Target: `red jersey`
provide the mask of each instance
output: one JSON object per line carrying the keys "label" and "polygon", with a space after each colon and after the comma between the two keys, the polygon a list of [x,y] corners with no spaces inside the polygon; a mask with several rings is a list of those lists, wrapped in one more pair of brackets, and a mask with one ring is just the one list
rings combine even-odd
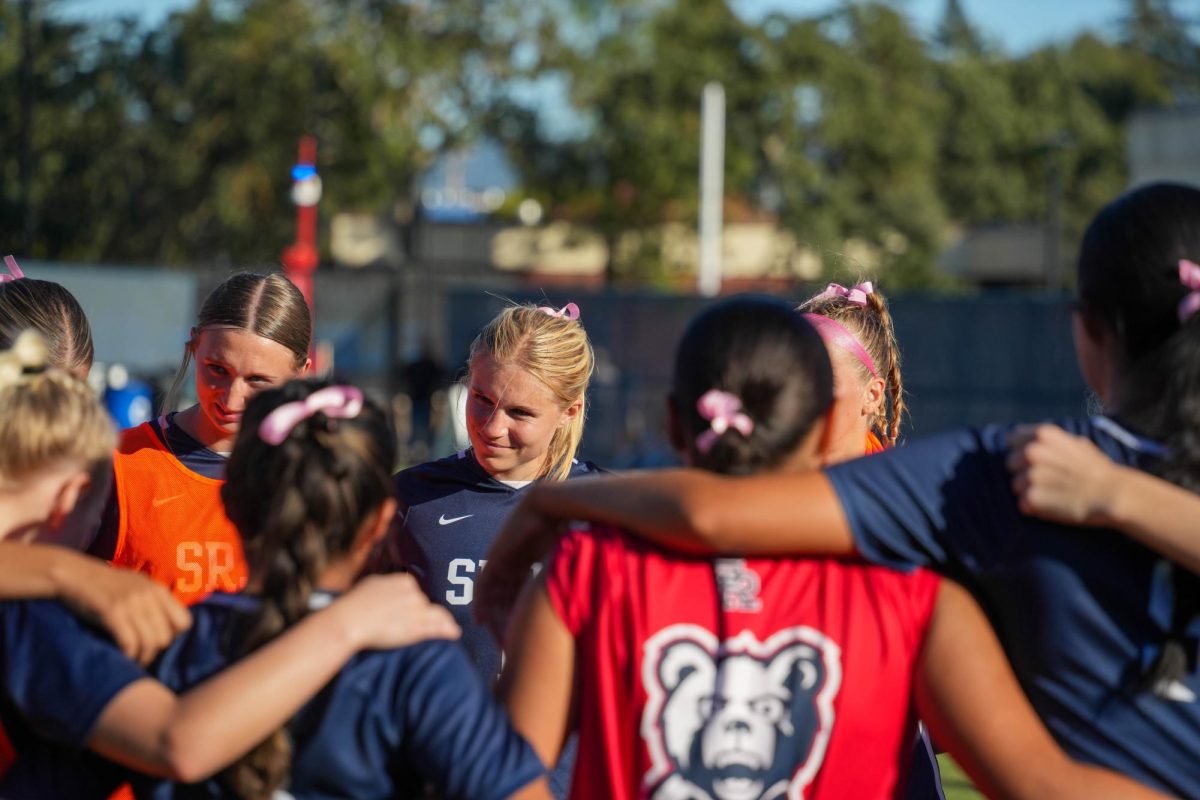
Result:
{"label": "red jersey", "polygon": [[904,792],[903,778],[910,763],[915,719],[910,698],[914,665],[937,596],[938,577],[924,570],[903,574],[856,561],[829,559],[707,559],[666,552],[609,527],[573,532],[562,541],[547,570],[546,585],[551,604],[576,640],[578,755],[572,789],[572,798],[678,798],[682,800],[751,800],[759,798],[826,800],[888,798]]}

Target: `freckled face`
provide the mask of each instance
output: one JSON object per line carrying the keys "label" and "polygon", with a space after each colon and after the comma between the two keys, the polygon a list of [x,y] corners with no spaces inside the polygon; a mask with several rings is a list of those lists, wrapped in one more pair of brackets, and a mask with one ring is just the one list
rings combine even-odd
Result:
{"label": "freckled face", "polygon": [[241,416],[249,400],[260,391],[281,385],[304,371],[296,367],[294,354],[285,346],[247,331],[224,328],[206,328],[197,333],[193,351],[196,364],[196,389],[200,414],[192,418],[195,437],[209,447],[231,444],[238,431]]}
{"label": "freckled face", "polygon": [[488,473],[500,480],[531,480],[541,477],[546,454],[555,431],[579,411],[579,404],[563,409],[549,388],[527,371],[517,366],[496,363],[489,355],[481,355],[472,360],[468,384],[467,419],[468,434],[477,460]]}

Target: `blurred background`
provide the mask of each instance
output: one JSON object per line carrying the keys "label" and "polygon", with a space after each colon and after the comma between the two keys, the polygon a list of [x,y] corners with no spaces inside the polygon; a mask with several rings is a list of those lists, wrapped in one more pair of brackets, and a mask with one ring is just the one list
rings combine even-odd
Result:
{"label": "blurred background", "polygon": [[[720,292],[765,291],[800,301],[828,282],[871,278],[892,299],[910,397],[909,436],[964,424],[1081,413],[1089,403],[1071,353],[1068,326],[1074,251],[1088,216],[1129,185],[1164,178],[1200,183],[1200,0],[898,0],[878,2],[731,0],[0,0],[0,251],[15,253],[28,275],[62,282],[78,296],[93,322],[97,345],[96,385],[133,418],[150,412],[150,394],[177,365],[199,299],[232,269],[275,269],[297,240],[298,214],[315,220],[314,309],[326,366],[395,400],[409,462],[455,449],[451,389],[476,331],[510,299],[579,304],[600,358],[583,454],[606,467],[669,461],[661,430],[669,357],[684,320],[707,300],[697,292],[702,90],[711,81],[723,86],[725,103]],[[306,135],[316,159],[297,155]]]}

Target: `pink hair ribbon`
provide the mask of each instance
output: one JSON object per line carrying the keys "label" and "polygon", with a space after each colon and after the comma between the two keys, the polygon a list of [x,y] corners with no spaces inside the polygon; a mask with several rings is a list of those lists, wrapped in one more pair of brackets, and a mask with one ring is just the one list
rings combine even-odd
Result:
{"label": "pink hair ribbon", "polygon": [[710,429],[703,432],[696,439],[697,448],[702,454],[710,451],[722,434],[732,427],[745,437],[749,437],[754,429],[753,420],[743,412],[741,400],[737,396],[713,388],[701,396],[697,402],[697,409],[702,417],[710,421]]}
{"label": "pink hair ribbon", "polygon": [[271,445],[279,445],[285,440],[299,423],[320,412],[331,418],[342,419],[354,418],[361,412],[363,405],[363,396],[361,390],[352,386],[335,385],[318,390],[303,400],[283,404],[272,411],[260,424],[258,434],[261,439]]}
{"label": "pink hair ribbon", "polygon": [[813,313],[804,313],[803,317],[812,324],[826,344],[839,347],[849,352],[859,360],[866,368],[872,377],[878,377],[877,372],[870,354],[854,334],[847,328],[832,318]]}
{"label": "pink hair ribbon", "polygon": [[6,255],[3,260],[10,273],[9,275],[0,275],[0,283],[12,281],[24,278],[24,273],[20,268],[14,256],[10,255]]}
{"label": "pink hair ribbon", "polygon": [[829,283],[825,290],[812,298],[809,302],[817,300],[838,297],[844,298],[849,302],[856,305],[864,306],[868,304],[867,296],[874,292],[872,282],[868,281],[860,283],[849,289],[837,283]]}
{"label": "pink hair ribbon", "polygon": [[1193,290],[1179,303],[1178,312],[1180,321],[1185,322],[1198,312],[1200,312],[1200,265],[1187,259],[1181,259],[1178,264],[1180,280],[1186,288]]}
{"label": "pink hair ribbon", "polygon": [[574,321],[580,319],[580,310],[576,303],[568,302],[562,309],[556,310],[552,307],[544,306],[539,307],[538,310],[550,316],[555,317],[563,318]]}

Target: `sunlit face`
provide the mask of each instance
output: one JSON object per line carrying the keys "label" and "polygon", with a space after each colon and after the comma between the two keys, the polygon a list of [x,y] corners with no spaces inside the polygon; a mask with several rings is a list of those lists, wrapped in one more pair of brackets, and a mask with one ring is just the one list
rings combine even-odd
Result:
{"label": "sunlit face", "polygon": [[835,463],[864,455],[872,420],[882,398],[875,400],[872,383],[877,383],[882,390],[882,382],[877,379],[864,380],[861,362],[849,351],[836,345],[826,345],[833,369],[834,401],[829,417],[828,447],[825,453],[826,463]]}
{"label": "sunlit face", "polygon": [[193,420],[194,435],[208,447],[230,445],[237,432],[242,414],[249,400],[260,391],[279,386],[303,373],[308,363],[297,369],[294,354],[285,346],[250,332],[228,328],[206,328],[198,332],[194,340],[193,353],[196,364],[196,389],[199,413]]}
{"label": "sunlit face", "polygon": [[500,480],[531,480],[541,477],[547,451],[556,429],[567,424],[581,411],[581,403],[576,403],[564,409],[548,387],[523,368],[495,362],[489,355],[480,355],[471,361],[466,409],[467,430],[477,461],[489,474]]}

